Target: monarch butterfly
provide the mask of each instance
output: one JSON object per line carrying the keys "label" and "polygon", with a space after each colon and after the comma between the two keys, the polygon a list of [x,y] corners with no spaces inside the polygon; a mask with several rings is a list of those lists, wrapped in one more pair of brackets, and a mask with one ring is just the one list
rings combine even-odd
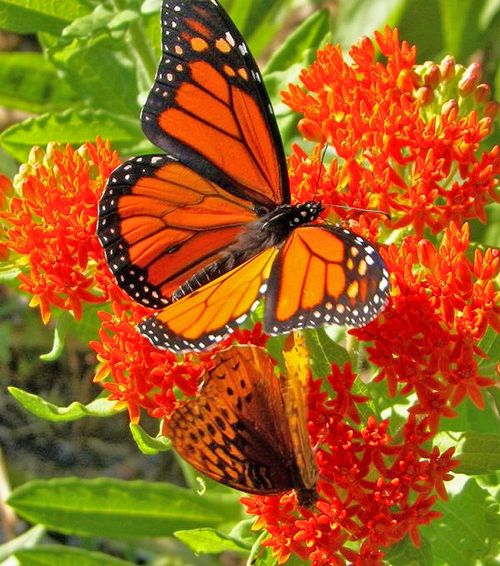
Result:
{"label": "monarch butterfly", "polygon": [[173,412],[164,429],[176,451],[195,468],[208,477],[242,491],[263,495],[270,495],[296,489],[299,505],[311,507],[318,498],[316,487],[318,472],[315,456],[311,448],[307,428],[307,410],[304,393],[310,368],[304,362],[307,358],[303,345],[293,341],[292,334],[285,344],[284,357],[287,371],[278,378],[275,374],[272,358],[264,349],[254,346],[231,347],[214,355],[214,368],[208,371],[198,396],[187,401]]}
{"label": "monarch butterfly", "polygon": [[138,329],[157,347],[180,351],[207,349],[241,324],[264,296],[265,300],[264,329],[273,334],[331,323],[364,326],[379,314],[385,306],[389,290],[388,275],[382,259],[369,242],[344,228],[318,223],[322,205],[318,201],[291,205],[285,156],[270,102],[255,62],[238,30],[216,0],[164,0],[162,7],[162,33],[163,53],[154,84],[142,111],[142,126],[147,138],[167,153],[132,158],[112,172],[99,205],[98,237],[105,250],[107,261],[121,288],[142,305],[161,310],[141,323]]}

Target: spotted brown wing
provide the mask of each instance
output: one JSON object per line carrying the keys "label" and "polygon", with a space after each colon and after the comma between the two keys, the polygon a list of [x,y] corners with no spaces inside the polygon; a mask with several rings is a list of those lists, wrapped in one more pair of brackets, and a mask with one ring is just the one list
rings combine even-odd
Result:
{"label": "spotted brown wing", "polygon": [[[276,494],[295,488],[300,494],[314,490],[314,486],[305,486],[298,466],[279,380],[275,374],[272,359],[263,349],[251,346],[240,346],[221,351],[215,357],[215,367],[209,372],[197,398],[189,400],[174,412],[166,426],[166,432],[178,453],[201,473],[215,480],[245,492],[263,495]],[[299,500],[309,504],[316,498],[306,497]]]}

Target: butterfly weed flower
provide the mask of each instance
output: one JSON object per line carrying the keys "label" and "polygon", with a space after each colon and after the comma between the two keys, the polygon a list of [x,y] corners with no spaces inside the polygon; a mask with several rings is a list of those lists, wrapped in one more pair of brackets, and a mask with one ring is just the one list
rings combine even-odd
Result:
{"label": "butterfly weed flower", "polygon": [[366,328],[349,331],[360,339],[373,341],[373,346],[368,348],[370,360],[381,370],[376,380],[386,379],[390,395],[416,393],[419,402],[409,409],[411,413],[425,414],[433,432],[437,431],[440,416],[454,417],[454,409],[467,395],[478,408],[485,407],[481,390],[494,384],[492,379],[480,373],[479,362],[485,355],[478,344],[489,326],[498,331],[499,325],[498,294],[494,286],[500,259],[497,250],[475,251],[474,260],[469,259],[469,229],[466,223],[459,229],[453,222],[444,232],[441,243],[437,248],[430,242],[410,236],[404,239],[400,247],[391,245],[384,254],[394,279],[394,295],[383,319],[376,320]]}
{"label": "butterfly weed flower", "polygon": [[77,319],[82,315],[82,303],[104,303],[109,299],[108,295],[94,287],[96,266],[103,263],[103,252],[95,235],[97,202],[109,174],[119,163],[117,153],[111,150],[109,144],[98,140],[96,144],[87,144],[76,151],[69,146],[63,148],[51,143],[45,151],[35,147],[31,152],[28,160],[21,168],[14,180],[14,190],[6,196],[0,216],[4,232],[3,245],[9,254],[6,260],[11,267],[18,269],[19,288],[31,295],[30,305],[39,307],[44,323],[48,322],[53,308],[71,311]]}
{"label": "butterfly weed flower", "polygon": [[[422,236],[426,227],[437,234],[453,220],[459,224],[470,218],[486,219],[485,206],[498,198],[495,192],[496,180],[500,166],[498,146],[482,153],[478,147],[490,132],[499,105],[489,99],[489,88],[480,82],[480,67],[475,63],[466,69],[447,56],[440,65],[429,62],[416,65],[416,48],[398,40],[398,31],[386,28],[383,33],[375,33],[376,44],[385,60],[377,63],[374,43],[367,37],[350,50],[351,63],[347,62],[340,48],[330,45],[319,51],[315,62],[299,76],[303,86],[291,85],[283,95],[284,101],[295,111],[304,115],[298,127],[306,138],[328,144],[336,156],[321,175],[315,175],[319,182],[311,183],[293,172],[308,157],[297,148],[292,156],[292,188],[299,199],[309,199],[314,193],[326,204],[382,209],[391,215],[393,228],[411,227],[416,235]],[[341,217],[351,217],[353,212],[335,209]]]}
{"label": "butterfly weed flower", "polygon": [[148,412],[152,417],[160,419],[171,414],[178,404],[178,400],[174,393],[175,386],[186,395],[195,395],[201,375],[205,367],[203,363],[191,360],[188,354],[182,362],[170,351],[160,351],[152,346],[150,342],[137,332],[137,324],[148,310],[138,305],[126,308],[122,304],[115,302],[111,313],[103,311],[99,313],[101,324],[98,340],[91,341],[90,345],[96,353],[99,364],[94,380],[101,383],[104,389],[109,391],[109,399],[116,402],[118,408],[122,407],[127,408],[131,421],[139,423],[142,411]]}

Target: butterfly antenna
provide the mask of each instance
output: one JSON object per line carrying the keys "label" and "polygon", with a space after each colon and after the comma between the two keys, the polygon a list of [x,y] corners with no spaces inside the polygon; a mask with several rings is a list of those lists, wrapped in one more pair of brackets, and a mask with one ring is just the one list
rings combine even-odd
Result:
{"label": "butterfly antenna", "polygon": [[[378,209],[368,209],[357,207],[350,206],[346,205],[340,205],[331,204],[327,205],[324,205],[325,207],[340,208],[348,210],[355,210],[361,212],[373,213],[378,214],[384,215],[388,220],[391,220],[391,216],[388,212]],[[315,188],[313,201],[315,199],[319,188],[319,184],[321,177],[322,173],[322,169],[329,144],[326,142],[323,150],[322,151],[321,161]]]}
{"label": "butterfly antenna", "polygon": [[325,207],[338,208],[349,210],[353,210],[368,213],[380,214],[384,216],[389,220],[391,220],[391,216],[388,212],[378,209],[370,209],[346,205],[330,204],[326,204]]}
{"label": "butterfly antenna", "polygon": [[318,171],[317,182],[316,180],[316,185],[313,197],[313,200],[316,200],[316,196],[319,188],[319,184],[322,174],[322,170],[326,154],[327,148],[328,150],[329,144],[325,142],[325,146],[322,152],[320,164]]}

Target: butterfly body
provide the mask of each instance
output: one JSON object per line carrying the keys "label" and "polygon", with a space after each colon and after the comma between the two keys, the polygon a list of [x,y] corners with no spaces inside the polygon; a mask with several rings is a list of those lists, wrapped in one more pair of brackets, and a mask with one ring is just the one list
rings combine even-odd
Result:
{"label": "butterfly body", "polygon": [[181,352],[209,348],[241,324],[263,298],[265,302],[264,328],[268,333],[281,333],[331,323],[364,326],[383,310],[389,294],[388,274],[382,259],[371,243],[350,231],[318,221],[322,206],[315,202],[292,205],[284,153],[276,123],[262,77],[239,31],[216,0],[162,1],[162,57],[155,81],[142,112],[142,127],[148,138],[167,153],[131,158],[112,173],[99,206],[98,237],[105,250],[107,261],[120,287],[138,302],[161,311],[140,324],[139,330],[156,346]]}
{"label": "butterfly body", "polygon": [[322,205],[318,202],[310,201],[305,203],[294,205],[287,204],[277,207],[270,212],[265,213],[243,228],[236,241],[225,250],[222,257],[193,276],[176,290],[172,296],[172,300],[177,300],[208,283],[217,277],[226,273],[267,249],[273,247],[280,248],[293,230],[302,225],[306,225],[315,219],[322,210]]}
{"label": "butterfly body", "polygon": [[[252,346],[231,347],[216,354],[214,367],[208,371],[197,397],[187,401],[178,408],[167,422],[165,431],[177,452],[199,471],[215,480],[246,492],[264,495],[272,495],[295,489],[300,505],[311,506],[317,499],[316,484],[318,472],[307,434],[307,419],[303,390],[298,395],[288,381],[289,375],[275,376],[273,361],[263,349]],[[298,419],[290,421],[287,416],[292,412],[299,415]]]}

